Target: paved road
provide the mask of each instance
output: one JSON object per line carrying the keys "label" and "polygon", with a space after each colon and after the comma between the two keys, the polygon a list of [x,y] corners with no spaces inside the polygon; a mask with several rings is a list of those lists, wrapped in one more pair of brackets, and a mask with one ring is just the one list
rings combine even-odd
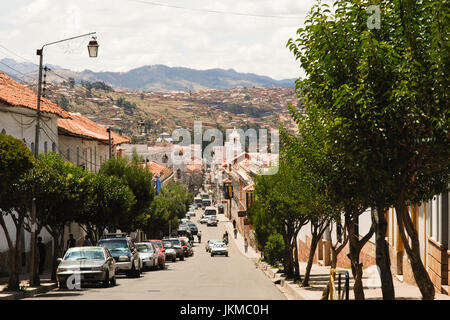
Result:
{"label": "paved road", "polygon": [[219,256],[211,257],[205,250],[205,241],[209,239],[220,239],[225,229],[222,221],[218,227],[208,227],[197,222],[201,214],[198,210],[196,218],[192,217],[191,221],[196,222],[203,234],[201,244],[195,243],[193,256],[181,261],[166,264],[166,270],[148,271],[142,274],[140,279],[127,278],[121,274],[117,278],[117,287],[103,288],[94,285],[79,291],[63,290],[56,289],[46,294],[29,299],[67,299],[100,300],[104,299],[123,300],[131,299],[135,300],[144,299],[179,300],[183,299],[200,300],[232,299],[245,300],[275,299],[280,300],[286,298],[266,276],[260,270],[256,269],[254,262],[243,256],[231,239],[229,246],[229,257]]}

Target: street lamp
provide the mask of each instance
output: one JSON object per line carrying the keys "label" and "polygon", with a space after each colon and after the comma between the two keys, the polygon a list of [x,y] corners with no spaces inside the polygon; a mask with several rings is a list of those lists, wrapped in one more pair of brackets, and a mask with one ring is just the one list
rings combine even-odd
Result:
{"label": "street lamp", "polygon": [[88,47],[89,56],[92,58],[98,57],[97,56],[98,52],[98,48],[99,46],[97,42],[96,37],[93,36],[91,41],[89,42]]}
{"label": "street lamp", "polygon": [[[89,33],[73,37],[57,41],[45,44],[41,48],[37,50],[36,54],[40,56],[38,85],[37,106],[36,131],[35,136],[35,146],[34,155],[36,159],[38,158],[39,150],[40,123],[41,111],[40,107],[41,103],[42,83],[43,55],[43,51],[44,47],[63,42],[87,36],[96,34],[96,32]],[[33,209],[31,213],[31,245],[30,278],[30,286],[35,286],[40,284],[39,274],[36,272],[37,268],[36,263],[36,207],[33,199]],[[98,44],[95,37],[91,41],[88,46],[89,54],[90,57],[97,57],[98,49]]]}

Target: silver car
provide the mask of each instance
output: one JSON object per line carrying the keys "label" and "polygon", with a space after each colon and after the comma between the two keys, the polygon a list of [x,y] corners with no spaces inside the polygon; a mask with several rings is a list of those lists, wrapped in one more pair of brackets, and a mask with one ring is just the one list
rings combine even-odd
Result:
{"label": "silver car", "polygon": [[220,240],[208,240],[205,245],[205,248],[206,252],[209,252],[213,243],[219,242],[223,242]]}
{"label": "silver car", "polygon": [[66,288],[68,284],[68,280],[72,285],[76,285],[78,280],[80,285],[84,283],[101,282],[105,288],[111,285],[116,285],[116,264],[108,249],[104,247],[90,247],[74,247],[69,249],[63,257],[58,259],[59,263],[56,273],[57,280],[60,288]]}
{"label": "silver car", "polygon": [[156,253],[152,244],[148,242],[142,242],[140,243],[135,243],[135,247],[136,247],[139,253],[140,258],[142,265],[142,269],[156,269],[158,266],[158,260],[157,253]]}
{"label": "silver car", "polygon": [[227,245],[223,242],[216,242],[212,244],[210,250],[211,257],[213,257],[215,255],[224,255],[228,257],[228,250]]}

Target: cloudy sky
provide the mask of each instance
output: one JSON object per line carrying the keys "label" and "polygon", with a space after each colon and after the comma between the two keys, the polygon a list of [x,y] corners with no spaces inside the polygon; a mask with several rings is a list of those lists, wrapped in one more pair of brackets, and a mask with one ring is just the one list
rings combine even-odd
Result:
{"label": "cloudy sky", "polygon": [[[2,0],[0,15],[0,58],[8,57],[20,61],[24,61],[5,49],[11,50],[22,58],[37,63],[36,49],[47,43],[96,30],[99,44],[99,57],[95,59],[89,58],[86,47],[89,37],[47,47],[44,54],[44,63],[59,65],[73,70],[114,71],[125,71],[145,65],[164,64],[172,67],[179,66],[199,69],[220,68],[228,69],[232,68],[239,72],[249,72],[269,76],[275,79],[295,78],[302,74],[298,64],[286,46],[288,39],[295,36],[296,30],[303,25],[304,17],[315,1],[310,0],[117,0],[20,0],[7,2]],[[211,12],[213,11],[228,12],[228,14]],[[166,7],[157,4],[163,4],[174,7]]]}

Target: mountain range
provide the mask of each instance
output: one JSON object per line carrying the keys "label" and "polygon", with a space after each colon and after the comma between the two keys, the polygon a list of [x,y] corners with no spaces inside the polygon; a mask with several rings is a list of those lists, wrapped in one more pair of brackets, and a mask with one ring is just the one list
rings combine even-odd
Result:
{"label": "mountain range", "polygon": [[[164,65],[159,64],[144,66],[130,70],[126,72],[94,72],[90,70],[78,71],[74,71],[51,65],[46,65],[52,70],[62,77],[55,76],[52,72],[47,74],[47,81],[61,82],[65,78],[73,77],[78,84],[82,80],[91,82],[102,81],[110,85],[114,88],[126,88],[134,90],[165,91],[177,91],[213,89],[224,90],[239,86],[246,87],[295,87],[295,79],[276,80],[269,77],[250,73],[241,73],[231,69],[217,69],[200,70],[182,67],[171,67]],[[28,62],[21,63],[11,59],[5,58],[0,61],[0,70],[29,82],[31,78],[37,79],[37,75],[38,65]],[[9,66],[20,72],[16,72],[5,65]],[[23,74],[27,74],[29,77],[24,77]]]}

